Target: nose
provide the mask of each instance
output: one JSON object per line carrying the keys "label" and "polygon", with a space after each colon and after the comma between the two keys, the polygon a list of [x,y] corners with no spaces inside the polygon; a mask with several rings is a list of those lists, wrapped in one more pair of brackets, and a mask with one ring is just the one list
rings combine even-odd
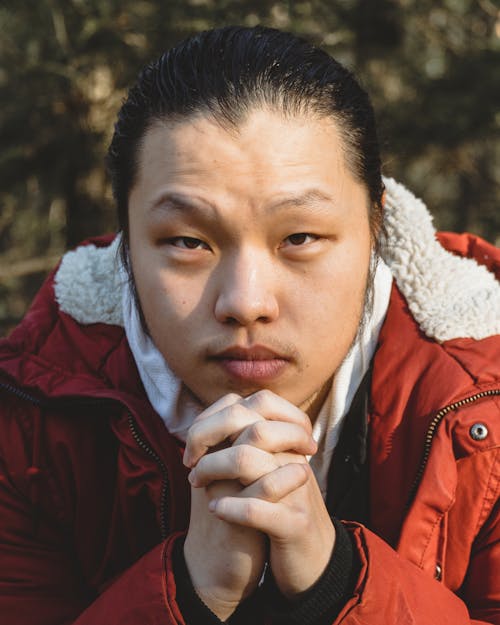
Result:
{"label": "nose", "polygon": [[268,323],[278,319],[279,311],[276,288],[277,284],[276,273],[272,260],[265,255],[250,249],[229,256],[219,264],[217,297],[215,305],[215,316],[218,322],[247,326],[257,322]]}

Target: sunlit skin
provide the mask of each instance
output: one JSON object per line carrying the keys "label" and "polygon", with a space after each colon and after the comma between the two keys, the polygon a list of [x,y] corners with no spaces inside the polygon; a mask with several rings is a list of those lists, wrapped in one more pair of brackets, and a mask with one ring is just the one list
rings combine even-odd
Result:
{"label": "sunlit skin", "polygon": [[[206,406],[231,391],[245,396],[266,387],[299,406],[311,399],[332,375],[348,351],[359,324],[367,278],[371,245],[366,190],[347,169],[336,129],[330,119],[285,119],[278,113],[254,111],[237,131],[228,132],[204,116],[174,125],[157,123],[145,136],[137,179],[129,200],[131,258],[139,297],[151,336],[173,370]],[[253,370],[236,361],[215,359],[217,354],[230,347],[251,347],[257,345],[272,349],[278,357]]]}
{"label": "sunlit skin", "polygon": [[316,452],[311,426],[335,372],[351,346],[362,316],[369,265],[371,243],[366,190],[349,171],[334,121],[311,116],[287,119],[275,112],[255,109],[238,127],[227,131],[208,117],[199,116],[177,124],[157,123],[146,134],[139,157],[138,175],[129,197],[130,249],[134,277],[148,331],[172,369],[206,408],[189,429],[183,462],[191,469],[191,516],[183,552],[194,588],[203,601],[222,621],[228,618],[244,598],[255,590],[267,560],[279,589],[290,598],[310,588],[325,570],[335,543],[335,530],[305,456]]}

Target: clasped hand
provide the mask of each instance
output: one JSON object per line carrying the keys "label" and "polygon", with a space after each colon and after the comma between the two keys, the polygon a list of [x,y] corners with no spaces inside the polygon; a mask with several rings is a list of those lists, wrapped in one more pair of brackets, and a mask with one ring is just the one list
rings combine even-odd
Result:
{"label": "clasped hand", "polygon": [[325,506],[317,483],[305,457],[316,452],[309,417],[289,402],[269,391],[260,391],[246,398],[234,394],[226,395],[203,412],[190,428],[183,462],[192,469],[189,478],[192,488],[191,520],[184,548],[186,561],[195,589],[209,608],[223,620],[233,612],[239,602],[254,591],[261,577],[264,565],[267,560],[277,585],[283,594],[292,597],[310,588],[320,576],[329,561],[335,540],[335,530]]}

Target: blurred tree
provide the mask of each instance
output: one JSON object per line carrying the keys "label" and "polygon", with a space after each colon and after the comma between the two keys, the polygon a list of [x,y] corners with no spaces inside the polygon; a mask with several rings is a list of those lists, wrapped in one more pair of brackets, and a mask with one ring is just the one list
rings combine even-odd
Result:
{"label": "blurred tree", "polygon": [[500,11],[491,0],[445,0],[439,4],[428,0],[311,0],[307,1],[221,0],[42,0],[17,0],[0,6],[0,144],[0,334],[17,322],[47,271],[65,249],[83,238],[115,228],[114,211],[103,162],[117,110],[126,90],[143,64],[188,34],[206,28],[233,23],[252,25],[260,23],[297,32],[320,44],[342,62],[354,69],[372,96],[378,116],[384,152],[385,172],[403,181],[430,204],[440,228],[475,231],[494,242],[500,232],[499,202],[500,103]]}

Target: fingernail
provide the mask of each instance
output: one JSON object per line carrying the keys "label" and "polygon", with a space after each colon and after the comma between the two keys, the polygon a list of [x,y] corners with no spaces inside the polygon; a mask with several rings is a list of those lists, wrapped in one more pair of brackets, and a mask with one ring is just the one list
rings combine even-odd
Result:
{"label": "fingernail", "polygon": [[217,499],[214,499],[210,501],[208,505],[208,508],[210,512],[214,512],[216,508],[217,504]]}
{"label": "fingernail", "polygon": [[194,471],[191,471],[188,475],[188,479],[191,484],[191,485],[195,485],[196,479],[196,475],[195,477]]}

